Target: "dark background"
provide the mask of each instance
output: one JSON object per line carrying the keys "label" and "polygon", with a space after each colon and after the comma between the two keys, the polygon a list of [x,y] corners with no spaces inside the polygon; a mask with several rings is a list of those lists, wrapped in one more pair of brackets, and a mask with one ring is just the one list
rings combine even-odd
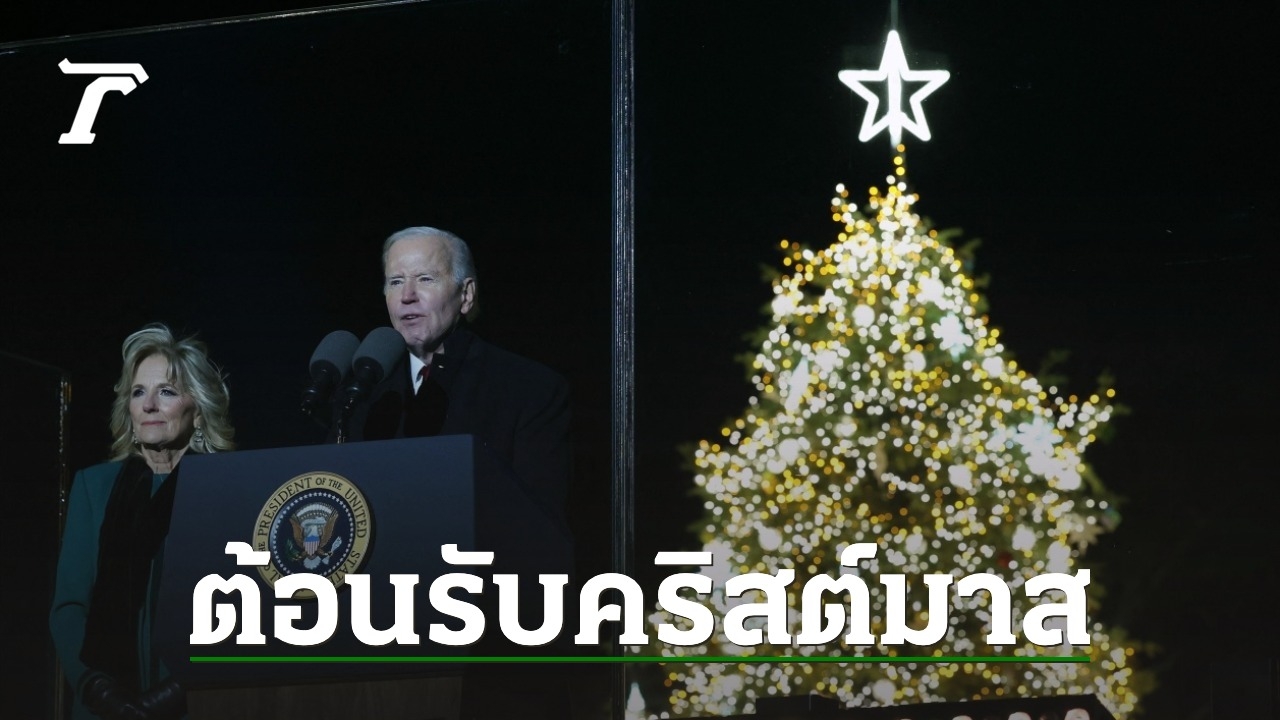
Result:
{"label": "dark background", "polygon": [[[246,448],[299,444],[314,432],[294,410],[307,357],[324,332],[342,326],[360,333],[384,321],[375,248],[390,230],[419,222],[452,228],[475,245],[483,298],[482,334],[564,371],[575,384],[579,471],[576,528],[588,537],[605,538],[609,457],[609,15],[604,2],[438,3],[87,43],[106,61],[141,61],[153,78],[127,98],[107,97],[90,147],[59,147],[86,81],[57,72],[64,45],[0,54],[4,90],[0,348],[68,369],[75,380],[72,456],[76,468],[102,459],[110,394],[123,335],[152,319],[199,331],[229,372],[237,429]],[[1278,28],[1276,3],[1081,4],[903,2],[898,23],[912,67],[946,67],[953,77],[923,104],[935,139],[924,144],[907,135],[909,176],[931,221],[982,240],[974,270],[988,277],[989,318],[1022,363],[1034,369],[1056,349],[1069,350],[1067,388],[1088,393],[1105,370],[1131,413],[1114,421],[1115,437],[1087,455],[1106,484],[1126,498],[1121,526],[1089,551],[1102,620],[1160,648],[1146,660],[1161,685],[1144,703],[1148,717],[1257,717],[1275,709],[1277,550],[1272,367],[1271,259],[1277,220],[1271,40]],[[888,140],[856,141],[865,104],[835,78],[840,68],[876,66],[889,21],[888,2],[671,2],[637,3],[637,558],[642,569],[655,550],[691,547],[701,511],[679,447],[709,436],[744,407],[751,390],[738,363],[770,294],[759,267],[777,264],[781,237],[819,247],[835,239],[826,203],[839,181],[856,197],[890,170]],[[0,42],[288,8],[291,3],[205,3],[157,12],[99,5],[8,6]]]}
{"label": "dark background", "polygon": [[[325,431],[298,410],[311,353],[328,331],[343,328],[361,335],[387,323],[380,262],[381,244],[389,233],[410,225],[442,226],[469,240],[479,272],[479,334],[557,370],[571,380],[576,466],[570,511],[584,574],[603,572],[609,551],[612,165],[607,7],[559,2],[417,3],[0,48],[0,96],[9,99],[0,120],[0,163],[6,178],[0,201],[0,351],[66,370],[73,388],[67,447],[71,469],[104,461],[110,441],[107,425],[123,338],[149,321],[164,321],[181,334],[198,332],[226,374],[240,449],[292,446],[323,441]],[[0,629],[14,661],[0,705],[4,717],[40,717],[52,675],[46,627],[56,517],[52,407],[56,402],[56,372],[6,356],[2,375],[11,403],[3,421],[4,488],[18,515],[11,522],[34,581],[5,597]],[[64,57],[74,62],[135,62],[150,76],[127,96],[111,93],[101,105],[92,145],[60,145],[91,77],[62,75],[57,66]]]}

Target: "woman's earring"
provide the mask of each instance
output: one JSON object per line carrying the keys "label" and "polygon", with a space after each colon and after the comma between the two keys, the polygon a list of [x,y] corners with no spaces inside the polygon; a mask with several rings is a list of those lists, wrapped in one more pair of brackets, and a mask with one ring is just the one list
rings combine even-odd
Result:
{"label": "woman's earring", "polygon": [[132,431],[132,443],[136,446],[141,444],[136,433],[136,431]]}
{"label": "woman's earring", "polygon": [[193,443],[199,446],[203,446],[205,442],[205,439],[202,427],[196,427],[193,437]]}

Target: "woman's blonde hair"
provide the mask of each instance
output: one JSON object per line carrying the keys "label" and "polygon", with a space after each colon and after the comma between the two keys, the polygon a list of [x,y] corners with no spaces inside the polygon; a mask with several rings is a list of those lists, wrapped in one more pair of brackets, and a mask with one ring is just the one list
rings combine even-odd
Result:
{"label": "woman's blonde hair", "polygon": [[234,449],[234,433],[229,414],[229,396],[223,375],[209,358],[204,343],[192,337],[177,340],[167,326],[158,323],[148,325],[127,337],[122,346],[123,367],[120,378],[114,388],[115,394],[111,417],[112,446],[110,459],[119,460],[141,453],[133,441],[134,433],[129,409],[130,397],[135,375],[140,364],[149,357],[159,355],[168,361],[171,382],[183,393],[192,397],[198,410],[200,432],[193,434],[188,447],[198,452],[209,453]]}

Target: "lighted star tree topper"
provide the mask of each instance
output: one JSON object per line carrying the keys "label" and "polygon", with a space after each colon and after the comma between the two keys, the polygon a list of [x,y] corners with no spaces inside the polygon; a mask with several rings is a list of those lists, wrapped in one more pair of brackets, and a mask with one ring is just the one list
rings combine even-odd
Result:
{"label": "lighted star tree topper", "polygon": [[[912,209],[918,197],[907,190],[901,145],[885,190],[872,187],[861,210],[839,185],[829,212],[840,227],[835,242],[820,251],[782,240],[784,272],[772,282],[773,297],[749,371],[755,390],[744,411],[693,452],[696,491],[704,500],[703,550],[713,554],[715,591],[702,599],[722,618],[735,606],[765,601],[761,593],[726,599],[722,585],[731,575],[794,569],[788,631],[799,634],[800,588],[810,576],[840,576],[839,552],[853,542],[877,542],[880,553],[859,572],[872,590],[869,612],[875,637],[886,631],[886,599],[879,573],[905,573],[912,587],[905,617],[914,629],[929,623],[923,575],[994,573],[1013,591],[1015,629],[1035,603],[1060,601],[1061,597],[1026,598],[1022,585],[1035,574],[1076,572],[1084,549],[1118,521],[1114,500],[1083,458],[1114,414],[1109,387],[1081,397],[1044,384],[1017,363],[984,312],[985,302],[958,251]],[[1151,679],[1130,665],[1135,649],[1119,632],[1090,621],[1088,646],[1039,647],[1019,635],[1015,644],[987,644],[992,612],[986,592],[974,597],[952,599],[945,638],[933,646],[848,645],[843,637],[825,646],[733,645],[719,626],[706,644],[687,648],[659,645],[647,650],[674,657],[758,656],[973,657],[974,662],[798,663],[672,662],[661,669],[666,703],[648,709],[648,717],[711,716],[753,712],[759,697],[823,693],[851,707],[1061,694],[1095,694],[1119,718],[1132,712]],[[1037,662],[1034,657],[1088,655],[1089,663]],[[659,610],[650,623],[688,623]],[[983,662],[976,657],[1028,657],[1026,662]],[[1088,589],[1091,602],[1100,595],[1096,581]],[[846,596],[830,596],[830,603],[848,604]]]}
{"label": "lighted star tree topper", "polygon": [[[907,130],[923,141],[931,140],[931,133],[924,115],[922,101],[949,79],[949,72],[944,70],[909,70],[899,34],[893,29],[888,35],[880,66],[877,70],[845,70],[838,73],[839,80],[868,102],[858,138],[864,143],[883,130],[888,130],[891,144],[895,147],[901,143],[903,129]],[[867,87],[866,83],[886,83],[887,100],[884,115],[876,119],[880,104],[879,94]],[[925,83],[909,95],[910,115],[903,111],[903,82],[920,82]]]}

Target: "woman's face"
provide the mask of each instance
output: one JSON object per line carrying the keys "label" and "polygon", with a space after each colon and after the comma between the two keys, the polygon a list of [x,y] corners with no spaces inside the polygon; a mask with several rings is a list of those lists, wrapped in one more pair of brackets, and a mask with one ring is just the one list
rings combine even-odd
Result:
{"label": "woman's face", "polygon": [[163,355],[150,355],[140,363],[134,375],[129,404],[134,433],[141,444],[148,447],[175,448],[186,446],[194,430],[198,413],[194,399],[170,381],[170,364]]}

